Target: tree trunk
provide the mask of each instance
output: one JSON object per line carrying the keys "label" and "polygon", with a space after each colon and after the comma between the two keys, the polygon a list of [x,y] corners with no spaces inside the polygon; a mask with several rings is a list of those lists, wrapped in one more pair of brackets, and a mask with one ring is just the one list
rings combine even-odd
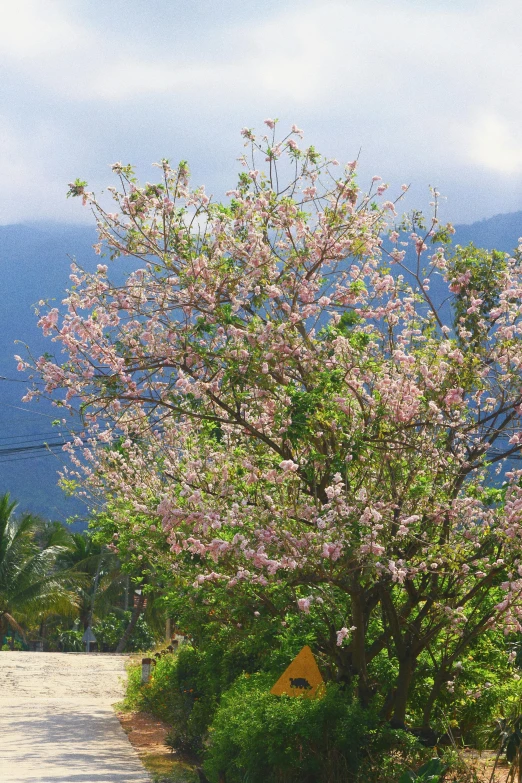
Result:
{"label": "tree trunk", "polygon": [[379,714],[382,720],[386,721],[390,720],[394,704],[395,690],[396,689],[392,688],[387,691],[384,702]]}
{"label": "tree trunk", "polygon": [[45,619],[43,619],[40,624],[39,633],[40,639],[42,643],[42,650],[44,649],[44,645],[46,629],[46,624]]}
{"label": "tree trunk", "polygon": [[101,569],[102,561],[102,556],[100,552],[100,555],[97,566],[94,582],[90,610],[87,622],[87,627],[92,627],[93,618],[95,603],[96,596],[98,588]]}
{"label": "tree trunk", "polygon": [[135,628],[137,621],[142,611],[145,599],[145,597],[142,593],[138,595],[138,599],[134,607],[130,621],[116,648],[115,652],[119,654],[123,652]]}
{"label": "tree trunk", "polygon": [[358,676],[358,695],[359,701],[362,706],[367,707],[371,698],[371,690],[369,686],[367,670],[365,642],[366,632],[366,619],[364,609],[363,597],[360,589],[357,586],[350,594],[352,606],[352,618],[355,629],[353,633],[352,648],[352,658],[353,666]]}
{"label": "tree trunk", "polygon": [[430,725],[432,710],[443,686],[451,677],[445,668],[435,676],[433,685],[424,708],[422,727],[427,729]]}
{"label": "tree trunk", "polygon": [[399,670],[396,689],[393,704],[393,712],[390,723],[395,728],[405,728],[405,720],[409,691],[415,667],[415,658],[411,655],[406,655],[399,660]]}

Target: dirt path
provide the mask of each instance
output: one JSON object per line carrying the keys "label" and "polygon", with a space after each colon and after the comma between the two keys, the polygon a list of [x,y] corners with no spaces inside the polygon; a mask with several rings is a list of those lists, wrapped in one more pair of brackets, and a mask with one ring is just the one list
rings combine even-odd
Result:
{"label": "dirt path", "polygon": [[125,656],[48,653],[0,652],[0,780],[4,783],[151,783],[149,778],[119,723],[111,705],[122,698]]}

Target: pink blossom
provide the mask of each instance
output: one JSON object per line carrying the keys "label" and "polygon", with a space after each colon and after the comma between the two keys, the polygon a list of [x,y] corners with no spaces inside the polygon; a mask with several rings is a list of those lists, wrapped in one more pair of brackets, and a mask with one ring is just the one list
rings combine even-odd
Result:
{"label": "pink blossom", "polygon": [[361,554],[374,554],[378,556],[385,552],[385,547],[382,546],[374,542],[369,544],[365,544],[361,545],[360,550]]}
{"label": "pink blossom", "polygon": [[297,603],[298,605],[299,610],[305,613],[305,614],[309,614],[310,612],[311,599],[309,596],[308,598],[304,598],[298,599]]}
{"label": "pink blossom", "polygon": [[323,558],[327,558],[334,562],[339,559],[342,549],[341,545],[338,543],[335,544],[331,543],[324,543],[322,551]]}
{"label": "pink blossom", "polygon": [[356,630],[355,626],[350,627],[352,628],[342,627],[337,633],[337,642],[336,642],[339,647],[343,645],[344,640],[348,638],[352,632]]}
{"label": "pink blossom", "polygon": [[462,404],[463,400],[463,396],[464,390],[460,387],[456,388],[452,388],[445,394],[444,401],[447,407],[458,405]]}

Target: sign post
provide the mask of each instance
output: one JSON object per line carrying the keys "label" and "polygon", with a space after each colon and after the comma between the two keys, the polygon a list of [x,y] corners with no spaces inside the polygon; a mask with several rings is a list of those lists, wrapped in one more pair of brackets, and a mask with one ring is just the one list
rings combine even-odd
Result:
{"label": "sign post", "polygon": [[83,635],[82,640],[85,645],[86,649],[85,651],[88,653],[91,652],[90,647],[92,643],[96,643],[96,638],[90,625],[86,630]]}
{"label": "sign post", "polygon": [[143,658],[142,660],[141,683],[144,684],[149,682],[151,673],[151,669],[152,659],[150,658]]}

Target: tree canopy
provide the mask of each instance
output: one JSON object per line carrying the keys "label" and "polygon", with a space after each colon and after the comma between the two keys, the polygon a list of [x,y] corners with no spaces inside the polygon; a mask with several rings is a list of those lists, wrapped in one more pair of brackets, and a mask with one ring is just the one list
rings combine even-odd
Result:
{"label": "tree canopy", "polygon": [[270,605],[270,591],[280,586],[301,613],[314,619],[320,645],[343,681],[355,684],[361,702],[366,705],[379,686],[374,664],[386,659],[394,673],[381,712],[402,726],[420,658],[428,656],[433,674],[425,705],[426,725],[442,688],[452,685],[464,650],[484,632],[500,624],[507,632],[520,631],[522,474],[504,461],[521,450],[522,258],[471,247],[448,249],[453,227],[438,223],[438,193],[433,190],[433,214],[425,226],[419,212],[399,219],[396,199],[388,200],[387,187],[377,176],[366,190],[358,184],[356,160],[343,167],[303,145],[298,127],[278,141],[275,121],[267,119],[268,133],[258,135],[244,128],[243,170],[226,203],[213,202],[202,187],[190,187],[188,164],[159,163],[160,181],[139,185],[130,166],[113,165],[120,187],[110,189],[115,206],[108,206],[79,179],[69,189],[95,212],[100,239],[97,249],[115,262],[120,256],[134,256],[137,268],[121,283],[111,282],[107,263],[91,275],[74,265],[64,308],[50,307],[39,321],[64,357],[19,358],[19,368],[34,371],[39,381],[26,395],[51,394],[64,411],[78,404],[85,425],[69,446],[73,467],[63,479],[110,500],[115,529],[113,544],[204,589],[249,587],[260,605]]}

